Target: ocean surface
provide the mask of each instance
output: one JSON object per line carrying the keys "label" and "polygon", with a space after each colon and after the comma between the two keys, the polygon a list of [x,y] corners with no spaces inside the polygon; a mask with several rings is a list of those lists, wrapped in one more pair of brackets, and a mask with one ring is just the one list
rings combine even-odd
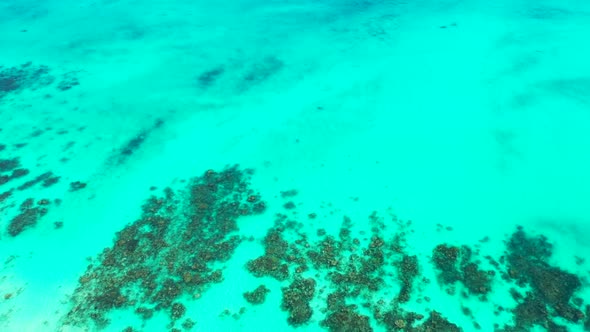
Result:
{"label": "ocean surface", "polygon": [[145,0],[0,0],[0,331],[171,331],[320,331],[353,332],[378,331],[434,332],[477,331],[590,331],[590,1],[576,0],[269,0],[167,1]]}

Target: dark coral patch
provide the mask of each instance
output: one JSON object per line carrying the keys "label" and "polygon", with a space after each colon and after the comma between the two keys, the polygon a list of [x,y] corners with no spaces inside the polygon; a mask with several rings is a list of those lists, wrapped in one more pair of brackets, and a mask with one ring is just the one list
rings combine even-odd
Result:
{"label": "dark coral patch", "polygon": [[39,183],[43,183],[43,186],[46,187],[55,183],[56,182],[56,178],[59,179],[59,177],[55,177],[52,172],[46,172],[31,180],[24,183],[17,188],[19,190],[24,190],[34,186],[35,185]]}
{"label": "dark coral patch", "polygon": [[226,70],[222,67],[218,67],[206,71],[200,74],[197,78],[198,83],[201,88],[205,89],[211,87],[220,77],[225,71]]}
{"label": "dark coral patch", "polygon": [[403,303],[408,302],[410,298],[412,288],[415,278],[419,276],[419,272],[418,261],[417,256],[404,255],[401,261],[397,267],[399,277],[402,283],[402,286],[398,298],[398,302]]}
{"label": "dark coral patch", "polygon": [[75,181],[70,183],[70,187],[69,191],[74,192],[72,191],[77,191],[83,189],[87,186],[87,184],[79,181]]}
{"label": "dark coral patch", "polygon": [[277,58],[273,56],[269,56],[256,63],[252,66],[249,69],[244,75],[241,82],[239,82],[239,90],[245,91],[263,83],[275,75],[285,66],[284,62]]}
{"label": "dark coral patch", "polygon": [[143,319],[150,319],[156,311],[167,310],[172,322],[185,316],[186,308],[177,300],[187,295],[195,298],[210,285],[223,281],[223,270],[219,269],[219,263],[228,260],[241,240],[236,234],[238,217],[254,214],[253,203],[247,201],[247,197],[258,194],[249,189],[248,181],[249,171],[241,171],[236,166],[219,172],[209,171],[190,181],[189,186],[176,192],[169,188],[165,189],[162,197],[153,196],[144,204],[142,217],[117,233],[113,246],[104,250],[100,257],[100,263],[89,267],[87,271],[80,279],[80,284],[73,297],[73,307],[64,320],[66,324],[87,328],[92,321],[99,328],[108,326],[107,313],[118,308],[135,308],[135,312]]}
{"label": "dark coral patch", "polygon": [[281,306],[282,309],[288,311],[289,315],[288,319],[288,323],[293,326],[299,326],[307,323],[310,319],[313,313],[310,303],[314,296],[316,285],[316,281],[310,278],[304,279],[300,278],[296,278],[289,286],[282,289],[283,296]]}
{"label": "dark coral patch", "polygon": [[261,285],[254,290],[250,292],[245,292],[243,295],[246,300],[250,303],[253,304],[262,304],[266,300],[266,296],[270,291],[271,290],[266,287],[267,286]]}
{"label": "dark coral patch", "polygon": [[162,119],[157,119],[152,126],[148,128],[143,130],[138,133],[123,145],[123,146],[119,151],[117,158],[119,163],[123,163],[126,159],[138,151],[145,141],[153,131],[161,127],[164,123]]}
{"label": "dark coral patch", "polygon": [[20,166],[20,162],[18,158],[14,158],[10,159],[0,159],[0,172],[7,172],[11,171]]}
{"label": "dark coral patch", "polygon": [[48,212],[46,207],[36,206],[33,199],[29,198],[24,201],[20,206],[20,213],[11,220],[8,227],[8,233],[14,237],[18,235],[28,228],[35,226],[40,218]]}
{"label": "dark coral patch", "polygon": [[550,319],[551,315],[559,316],[568,321],[575,323],[584,320],[584,314],[573,302],[574,293],[580,289],[582,284],[578,276],[551,265],[549,263],[553,247],[544,236],[530,237],[525,234],[521,227],[511,236],[507,246],[508,250],[507,263],[508,272],[505,277],[513,279],[521,286],[530,286],[532,291],[514,310],[516,329],[536,325],[556,324]]}
{"label": "dark coral patch", "polygon": [[494,274],[493,271],[484,271],[480,269],[476,263],[472,261],[472,253],[471,249],[465,246],[459,247],[443,244],[436,246],[433,252],[433,262],[435,267],[439,272],[438,276],[440,284],[452,286],[456,282],[462,282],[468,291],[472,294],[480,296],[484,296],[491,291],[492,278]]}
{"label": "dark coral patch", "polygon": [[328,314],[325,320],[321,321],[321,325],[325,327],[330,331],[335,332],[371,332],[373,330],[369,322],[369,317],[358,313],[355,305],[339,306],[338,309]]}
{"label": "dark coral patch", "polygon": [[0,99],[5,96],[11,93],[17,93],[26,90],[33,90],[50,85],[54,82],[54,77],[49,74],[50,69],[46,66],[36,66],[29,62],[17,67],[6,67],[0,66]]}

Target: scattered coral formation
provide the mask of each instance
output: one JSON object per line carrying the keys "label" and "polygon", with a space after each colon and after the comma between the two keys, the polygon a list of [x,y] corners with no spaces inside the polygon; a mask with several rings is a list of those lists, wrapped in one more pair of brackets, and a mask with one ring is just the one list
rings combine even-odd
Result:
{"label": "scattered coral formation", "polygon": [[450,322],[439,313],[436,311],[431,312],[429,318],[418,328],[414,331],[429,331],[454,332],[458,332],[463,331],[457,325]]}
{"label": "scattered coral formation", "polygon": [[[142,217],[118,232],[113,247],[104,250],[97,264],[90,265],[73,297],[74,307],[64,320],[65,324],[87,327],[91,321],[98,328],[108,326],[107,314],[114,309],[131,308],[142,320],[149,320],[161,311],[168,314],[171,332],[177,321],[183,329],[191,329],[195,324],[187,314],[187,298],[197,300],[210,285],[223,281],[223,271],[218,263],[227,261],[243,239],[238,235],[237,217],[264,212],[267,207],[261,196],[248,188],[248,173],[233,167],[220,172],[210,171],[195,179],[183,190],[166,189],[162,197],[151,197],[144,206]],[[289,215],[278,213],[274,223],[262,240],[265,254],[248,260],[244,268],[256,278],[272,278],[274,283],[279,283],[282,298],[280,307],[285,313],[287,323],[294,327],[303,327],[314,322],[330,331],[373,331],[378,324],[388,331],[425,332],[429,331],[458,332],[464,330],[438,311],[413,312],[405,308],[406,303],[431,300],[423,291],[429,280],[421,276],[424,263],[419,256],[408,254],[407,234],[411,231],[411,222],[403,222],[392,215],[385,217],[373,212],[368,218],[370,233],[356,231],[352,219],[345,216],[336,235],[322,228],[309,232],[308,226],[297,220],[301,214],[296,212]],[[475,296],[475,300],[486,301],[498,272],[506,282],[515,284],[510,293],[517,304],[512,310],[497,306],[497,312],[513,313],[513,326],[494,326],[495,330],[509,332],[529,330],[537,325],[552,331],[567,331],[565,325],[554,317],[587,327],[589,306],[575,294],[583,285],[578,277],[549,264],[552,247],[544,237],[529,237],[519,228],[507,243],[507,254],[497,260],[487,255],[485,259],[493,269],[484,268],[478,251],[467,245],[459,246],[443,243],[434,246],[431,261],[437,273],[438,281],[450,296]],[[254,305],[264,305],[267,295],[274,287],[261,284],[254,289],[243,293],[244,301]],[[293,201],[298,191],[281,191],[282,204],[291,203],[295,211],[300,205]],[[476,321],[472,310],[463,305],[461,311],[473,321],[473,330],[486,330]],[[243,306],[238,312],[224,311],[220,317],[240,318],[246,311]],[[462,287],[460,295],[456,294],[456,287]]]}
{"label": "scattered coral formation", "polygon": [[288,243],[281,237],[281,227],[269,230],[267,235],[264,240],[265,250],[265,255],[257,258],[248,262],[247,269],[256,277],[270,276],[280,281],[283,281],[289,278],[290,274],[286,260],[287,258]]}
{"label": "scattered coral formation", "polygon": [[12,191],[6,191],[2,193],[0,193],[0,203],[1,203],[12,195]]}
{"label": "scattered coral formation", "polygon": [[27,229],[35,226],[41,218],[47,214],[50,203],[49,199],[44,198],[39,200],[35,203],[35,199],[31,197],[28,198],[18,206],[12,199],[14,197],[19,200],[18,195],[13,195],[19,191],[24,191],[30,189],[39,184],[41,185],[41,189],[51,187],[57,184],[61,177],[49,172],[42,173],[34,178],[24,182],[31,172],[21,165],[21,159],[17,156],[4,159],[0,159],[0,186],[9,186],[15,183],[12,187],[4,191],[0,192],[0,211],[8,210],[7,215],[14,214],[7,226],[8,234],[13,237],[19,235]]}
{"label": "scattered coral formation", "polygon": [[266,299],[266,295],[271,291],[266,286],[262,285],[260,285],[254,290],[250,292],[246,292],[243,294],[245,299],[250,303],[255,305],[264,303]]}
{"label": "scattered coral formation", "polygon": [[5,184],[13,180],[18,179],[25,176],[29,174],[29,170],[20,167],[20,162],[18,158],[13,158],[11,159],[4,159],[0,160],[0,186]]}
{"label": "scattered coral formation", "polygon": [[285,66],[284,62],[276,57],[272,56],[269,56],[262,59],[258,62],[253,65],[246,71],[241,80],[238,84],[238,89],[243,92],[248,90],[261,84],[269,79],[273,76],[277,74]]}
{"label": "scattered coral formation", "polygon": [[[393,218],[394,224],[399,228],[393,237],[384,236],[386,227],[382,217],[372,214],[369,218],[373,235],[364,242],[352,234],[352,222],[349,217],[344,218],[338,237],[327,234],[326,229],[317,229],[317,240],[312,241],[307,233],[303,232],[301,224],[285,215],[279,214],[274,226],[264,239],[265,255],[249,262],[246,268],[257,277],[270,276],[289,285],[285,290],[304,280],[313,280],[316,287],[333,289],[326,297],[317,291],[314,299],[326,299],[326,304],[320,324],[332,331],[373,331],[372,321],[384,325],[389,331],[463,331],[460,327],[435,310],[425,315],[406,311],[399,306],[415,297],[415,283],[427,283],[425,278],[420,279],[420,266],[418,257],[406,254],[404,250],[407,246],[405,235],[410,225]],[[548,327],[552,331],[560,331],[566,328],[552,320],[550,316],[558,316],[573,323],[580,323],[586,317],[581,310],[582,299],[578,298],[574,306],[572,296],[582,286],[576,276],[549,265],[550,247],[544,238],[528,239],[520,229],[512,237],[508,244],[510,254],[497,260],[489,256],[484,257],[494,269],[483,268],[477,252],[468,246],[455,246],[443,243],[434,247],[432,261],[438,273],[438,279],[450,295],[456,295],[456,286],[463,285],[461,296],[475,295],[480,301],[488,301],[487,296],[491,291],[497,272],[501,272],[508,279],[534,290],[518,300],[519,304],[513,311],[516,327],[504,327],[506,332],[527,330],[536,325]],[[305,324],[313,314],[309,298],[295,295],[302,302],[293,302],[288,306],[283,303],[282,308],[289,311],[288,322],[295,327]],[[396,286],[401,288],[394,299],[375,299],[374,295]],[[469,308],[463,306],[462,311],[473,320],[473,329],[482,329]],[[396,281],[388,277],[386,266],[395,266]],[[372,318],[363,314],[364,307],[373,311]],[[313,278],[303,277],[307,270]],[[282,198],[288,199],[293,196],[281,194]],[[498,261],[508,264],[505,269]],[[428,296],[422,296],[428,302]]]}
{"label": "scattered coral formation", "polygon": [[42,187],[47,187],[51,186],[59,181],[60,176],[56,176],[51,172],[46,172],[39,175],[33,179],[24,183],[18,187],[16,188],[21,191],[32,187],[40,183],[42,183]]}
{"label": "scattered coral formation", "polygon": [[26,229],[35,225],[41,217],[45,215],[48,211],[46,207],[44,207],[44,202],[38,202],[35,206],[35,201],[31,198],[27,198],[20,206],[20,213],[11,220],[8,226],[8,233],[13,237],[18,235]]}
{"label": "scattered coral formation", "polygon": [[75,181],[70,183],[70,187],[69,191],[74,192],[72,191],[77,191],[83,189],[87,186],[87,184],[79,181]]}
{"label": "scattered coral formation", "polygon": [[161,119],[157,119],[152,126],[146,129],[141,131],[127,142],[125,144],[120,150],[116,157],[118,163],[123,163],[127,158],[133,154],[142,146],[144,142],[151,133],[155,130],[161,127],[165,122]]}
{"label": "scattered coral formation", "polygon": [[29,62],[16,67],[6,67],[0,66],[0,100],[10,93],[17,93],[27,89],[32,89],[32,90],[52,84],[54,80],[53,76],[49,74],[50,69],[46,66],[36,66]]}
{"label": "scattered coral formation", "polygon": [[519,302],[513,310],[515,318],[515,326],[507,328],[507,331],[518,331],[531,328],[536,325],[544,327],[551,326],[553,330],[566,329],[553,321],[552,317],[560,317],[565,320],[574,323],[582,322],[585,316],[579,300],[577,305],[573,299],[574,294],[581,288],[582,284],[579,278],[573,274],[551,265],[549,261],[552,254],[553,247],[544,236],[530,237],[525,234],[523,229],[519,227],[517,231],[511,236],[507,246],[507,272],[503,277],[508,280],[512,280],[522,288],[531,288],[523,298],[515,289],[513,297]]}
{"label": "scattered coral formation", "polygon": [[313,313],[310,302],[314,297],[316,290],[316,281],[311,278],[302,278],[296,277],[294,281],[289,286],[282,289],[283,296],[281,306],[282,309],[289,312],[288,323],[294,326],[299,326],[309,321]]}
{"label": "scattered coral formation", "polygon": [[[480,296],[485,300],[485,295],[491,291],[492,278],[496,273],[493,271],[484,271],[480,269],[476,263],[472,261],[472,250],[466,246],[459,247],[442,244],[436,247],[433,251],[433,262],[436,268],[439,272],[438,279],[441,284],[453,286],[454,283],[461,282],[469,292],[469,293]],[[450,293],[454,292],[452,287],[448,289]]]}
{"label": "scattered coral formation", "polygon": [[66,91],[71,89],[76,86],[80,85],[80,83],[78,77],[77,77],[75,72],[71,72],[63,75],[63,77],[57,85],[57,89],[61,91]]}
{"label": "scattered coral formation", "polygon": [[[56,76],[48,66],[42,65],[36,65],[31,62],[27,62],[19,66],[10,67],[0,66],[0,101],[5,97],[11,94],[17,94],[27,90],[33,91],[50,86],[56,81]],[[66,91],[80,84],[75,72],[71,72],[61,75],[57,75],[62,77],[56,88],[60,91]]]}
{"label": "scattered coral formation", "polygon": [[[307,323],[314,313],[310,303],[315,298],[325,298],[327,306],[323,310],[324,318],[319,322],[330,331],[372,331],[371,317],[361,313],[360,307],[352,302],[366,301],[379,292],[395,285],[396,281],[386,277],[388,266],[394,265],[402,286],[395,303],[409,302],[416,279],[419,275],[418,259],[403,252],[405,231],[410,224],[391,218],[400,231],[388,238],[384,237],[385,224],[383,218],[374,213],[369,216],[373,236],[361,240],[353,236],[351,218],[344,217],[337,237],[328,234],[325,229],[317,229],[317,240],[311,241],[306,233],[302,231],[302,224],[292,220],[287,216],[279,213],[273,227],[264,238],[265,255],[250,261],[246,267],[255,276],[260,277],[269,276],[288,284],[283,289],[283,303],[281,307],[289,312],[287,320],[290,325],[297,326]],[[373,310],[373,319],[386,325],[381,311],[386,306],[386,302],[382,300],[375,304],[370,301],[363,304],[365,308]],[[317,291],[318,283],[333,290],[326,296]],[[281,198],[288,199],[296,195],[296,191],[282,193]],[[304,277],[305,272],[309,270],[314,277]],[[410,316],[415,314],[408,314],[404,321],[410,322]],[[392,308],[391,314],[401,312]]]}
{"label": "scattered coral formation", "polygon": [[204,72],[200,74],[197,78],[198,83],[200,88],[205,89],[210,88],[220,77],[225,71],[226,70],[222,67],[218,67],[211,69]]}
{"label": "scattered coral formation", "polygon": [[331,312],[327,315],[326,319],[322,321],[321,325],[325,327],[330,331],[337,332],[368,332],[373,331],[369,322],[369,317],[358,313],[356,305],[339,305],[337,309]]}
{"label": "scattered coral formation", "polygon": [[155,311],[166,310],[172,322],[184,317],[186,310],[180,299],[184,294],[195,298],[211,284],[223,281],[223,272],[216,264],[228,260],[242,239],[237,235],[238,227],[236,221],[239,217],[256,213],[261,210],[254,208],[262,201],[250,202],[246,198],[256,194],[249,188],[248,179],[250,172],[233,167],[219,172],[210,170],[201,176],[191,180],[187,188],[175,192],[168,188],[162,197],[151,197],[143,207],[143,216],[117,233],[113,246],[104,250],[98,264],[89,266],[87,271],[80,279],[80,284],[73,297],[74,306],[65,319],[64,324],[88,327],[91,320],[99,328],[107,326],[108,322],[106,315],[111,310],[119,308],[135,308],[135,312],[144,319],[150,319]]}
{"label": "scattered coral formation", "polygon": [[413,285],[414,281],[419,275],[418,259],[417,256],[404,255],[401,261],[398,266],[398,273],[402,286],[398,298],[398,302],[403,303],[410,301],[411,292]]}
{"label": "scattered coral formation", "polygon": [[13,158],[11,159],[0,159],[0,172],[6,172],[11,171],[16,168],[20,166],[20,162],[18,158]]}

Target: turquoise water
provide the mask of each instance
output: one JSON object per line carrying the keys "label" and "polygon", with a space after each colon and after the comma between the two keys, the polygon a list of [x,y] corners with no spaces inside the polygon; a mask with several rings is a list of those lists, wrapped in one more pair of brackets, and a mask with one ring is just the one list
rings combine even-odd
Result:
{"label": "turquoise water", "polygon": [[146,0],[48,1],[3,0],[0,7],[0,331],[590,331],[590,207],[590,1],[438,1],[304,0],[162,1]]}

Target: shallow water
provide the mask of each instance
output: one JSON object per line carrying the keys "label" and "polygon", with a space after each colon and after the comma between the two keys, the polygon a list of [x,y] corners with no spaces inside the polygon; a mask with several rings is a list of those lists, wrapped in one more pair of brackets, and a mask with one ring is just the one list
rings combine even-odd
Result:
{"label": "shallow water", "polygon": [[[373,331],[545,331],[590,331],[589,234],[590,230],[590,61],[590,4],[586,1],[373,1],[369,0],[273,1],[38,1],[1,1],[0,7],[0,331]],[[262,304],[250,303],[244,294],[264,285],[269,290]],[[409,285],[407,301],[399,294],[405,281]],[[271,265],[263,270],[261,256]]]}

